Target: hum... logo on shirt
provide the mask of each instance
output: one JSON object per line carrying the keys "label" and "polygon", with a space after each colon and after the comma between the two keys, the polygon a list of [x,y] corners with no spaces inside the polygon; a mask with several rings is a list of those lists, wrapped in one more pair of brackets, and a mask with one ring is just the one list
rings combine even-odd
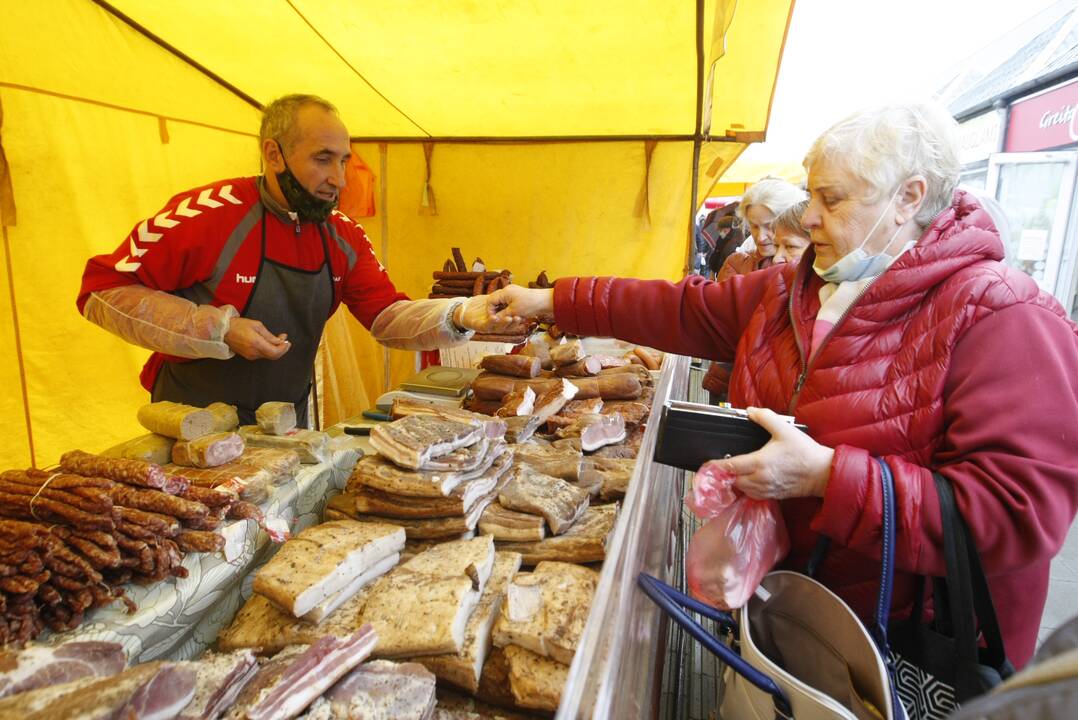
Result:
{"label": "hum... logo on shirt", "polygon": [[235,282],[243,284],[254,284],[258,275],[243,275],[236,272],[235,278]]}

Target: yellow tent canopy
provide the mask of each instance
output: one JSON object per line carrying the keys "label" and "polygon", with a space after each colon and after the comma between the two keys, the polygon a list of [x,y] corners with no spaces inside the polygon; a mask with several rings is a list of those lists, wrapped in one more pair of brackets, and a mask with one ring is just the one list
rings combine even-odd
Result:
{"label": "yellow tent canopy", "polygon": [[[375,173],[375,212],[361,221],[398,287],[415,298],[429,292],[430,278],[455,245],[526,282],[539,274],[621,274],[676,279],[684,273],[694,208],[749,142],[762,140],[793,0],[701,0],[691,3],[656,0],[460,1],[210,0],[41,0],[35,3],[5,2],[0,30],[0,216],[4,245],[0,266],[8,290],[0,294],[0,380],[8,390],[0,399],[6,430],[0,449],[0,467],[49,466],[68,448],[98,450],[140,432],[133,411],[148,398],[136,380],[146,354],[80,319],[73,303],[87,257],[114,249],[135,224],[179,191],[218,179],[259,173],[257,134],[260,106],[287,92],[313,92],[334,101],[354,138],[354,150]],[[411,353],[384,353],[346,311],[328,325],[320,371],[327,422],[356,413],[415,366]]]}

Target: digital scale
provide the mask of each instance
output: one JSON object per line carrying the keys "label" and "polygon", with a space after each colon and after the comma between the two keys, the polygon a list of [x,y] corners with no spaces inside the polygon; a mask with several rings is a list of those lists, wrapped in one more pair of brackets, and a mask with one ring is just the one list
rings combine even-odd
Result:
{"label": "digital scale", "polygon": [[388,412],[391,408],[395,398],[405,398],[413,401],[453,407],[460,407],[472,383],[480,372],[478,369],[437,366],[431,366],[415,374],[402,383],[399,389],[387,392],[376,399],[376,407]]}

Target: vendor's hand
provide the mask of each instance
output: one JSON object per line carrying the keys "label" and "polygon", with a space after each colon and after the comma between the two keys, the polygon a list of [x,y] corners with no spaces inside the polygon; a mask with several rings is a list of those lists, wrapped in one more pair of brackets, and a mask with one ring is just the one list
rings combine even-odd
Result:
{"label": "vendor's hand", "polygon": [[515,285],[510,285],[488,296],[488,305],[492,313],[496,313],[498,320],[554,322],[553,308],[553,288],[528,289]]}
{"label": "vendor's hand", "polygon": [[481,295],[468,298],[463,305],[458,305],[455,309],[454,322],[457,326],[487,334],[522,335],[528,334],[531,329],[531,323],[513,318],[503,318],[496,315],[497,308],[491,303],[489,295]]}
{"label": "vendor's hand", "polygon": [[773,438],[759,451],[715,461],[723,468],[736,476],[735,485],[740,491],[755,499],[780,499],[813,496],[823,497],[828,481],[834,450],[820,444],[769,409],[748,408],[748,417],[768,431]]}
{"label": "vendor's hand", "polygon": [[286,334],[273,335],[260,321],[241,317],[233,317],[230,322],[228,331],[225,336],[224,340],[231,350],[246,359],[251,361],[263,359],[275,360],[284,355],[291,347]]}

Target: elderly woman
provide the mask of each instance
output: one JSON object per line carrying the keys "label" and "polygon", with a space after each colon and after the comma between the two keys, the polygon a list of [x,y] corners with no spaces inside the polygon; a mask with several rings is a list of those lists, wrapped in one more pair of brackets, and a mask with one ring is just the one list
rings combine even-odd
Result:
{"label": "elderly woman", "polygon": [[[935,105],[879,107],[837,123],[817,140],[805,158],[810,199],[801,221],[811,234],[811,247],[798,265],[785,264],[718,283],[691,276],[680,283],[609,278],[565,278],[548,291],[510,287],[490,299],[506,316],[551,317],[568,333],[612,336],[688,355],[735,361],[729,396],[734,405],[758,408],[749,413],[773,438],[761,451],[723,461],[749,496],[780,499],[792,546],[786,565],[801,569],[820,534],[833,542],[817,577],[844,598],[862,618],[871,618],[878,577],[881,528],[881,477],[873,456],[883,456],[894,472],[898,514],[894,615],[909,615],[916,574],[944,574],[940,511],[931,472],[947,477],[983,558],[1009,657],[1019,668],[1031,658],[1048,589],[1049,567],[1075,517],[1078,495],[1078,330],[1055,300],[1039,290],[1033,279],[1002,264],[1003,247],[992,221],[971,196],[956,189],[959,166],[954,122]],[[807,435],[778,419],[774,411],[795,415],[808,429]]]}
{"label": "elderly woman", "polygon": [[[769,264],[798,263],[810,243],[809,234],[801,222],[801,217],[807,208],[809,200],[805,199],[790,206],[773,220],[772,227],[774,254]],[[701,384],[708,393],[712,405],[727,401],[729,384],[732,368],[730,363],[716,361],[711,363]]]}
{"label": "elderly woman", "polygon": [[805,199],[805,192],[787,181],[768,177],[753,184],[745,193],[736,213],[753,238],[755,246],[751,251],[736,251],[727,258],[717,275],[717,281],[722,281],[732,277],[768,267],[774,262],[775,248],[773,224],[776,218],[793,205]]}

